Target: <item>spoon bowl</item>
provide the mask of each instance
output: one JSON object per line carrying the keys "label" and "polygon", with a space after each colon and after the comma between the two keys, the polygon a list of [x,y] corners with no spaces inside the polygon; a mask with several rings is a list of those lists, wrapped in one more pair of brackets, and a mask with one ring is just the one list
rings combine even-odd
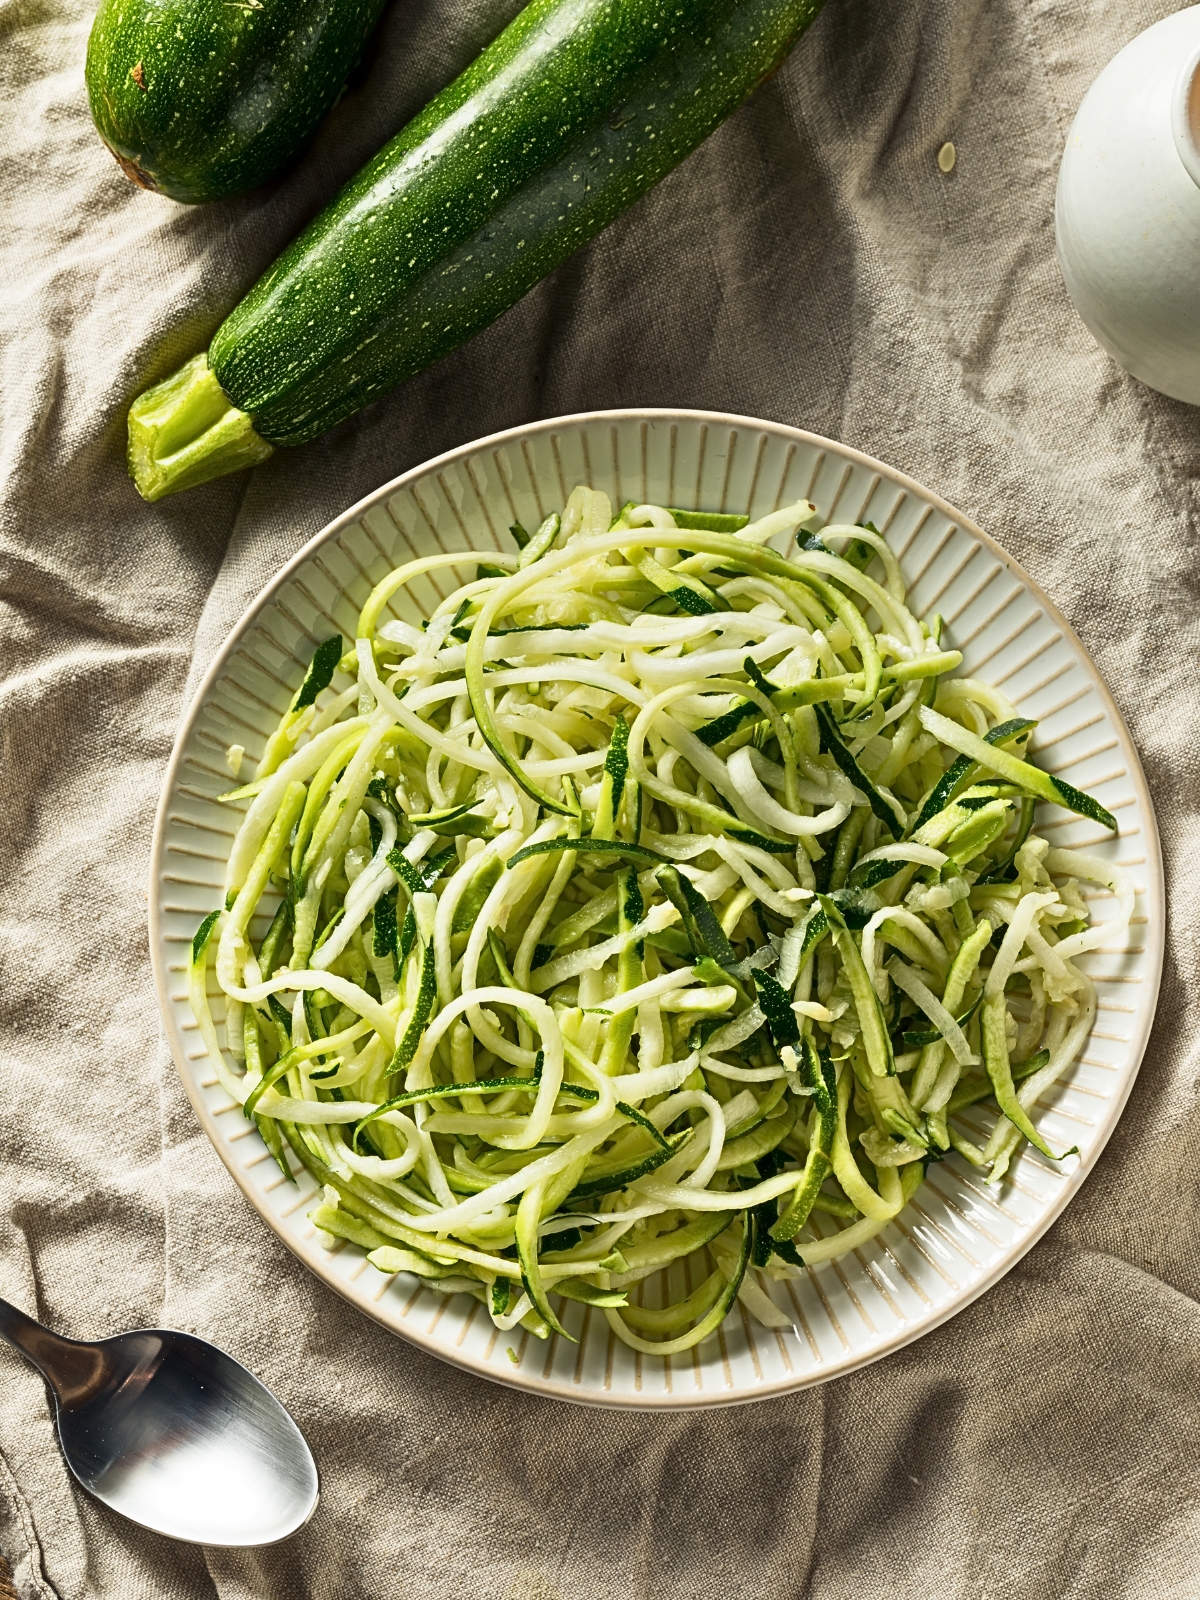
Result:
{"label": "spoon bowl", "polygon": [[68,1466],[85,1490],[130,1520],[179,1540],[212,1546],[251,1547],[277,1543],[302,1527],[314,1512],[320,1490],[317,1469],[304,1438],[284,1408],[255,1376],[224,1352],[196,1336],[170,1330],[139,1330],[92,1343],[63,1339],[0,1300],[0,1333],[41,1371],[55,1396],[59,1441]]}

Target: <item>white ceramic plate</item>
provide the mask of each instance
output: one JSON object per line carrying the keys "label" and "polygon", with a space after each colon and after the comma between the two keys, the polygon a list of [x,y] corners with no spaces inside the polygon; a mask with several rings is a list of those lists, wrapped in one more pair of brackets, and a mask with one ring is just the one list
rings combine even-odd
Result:
{"label": "white ceramic plate", "polygon": [[[398,478],[337,519],[284,568],[243,617],[205,678],[181,729],[164,784],[153,841],[149,938],[157,990],[174,1058],[199,1118],[238,1185],[300,1260],[370,1316],[432,1353],[479,1375],[566,1400],[643,1408],[706,1406],[750,1401],[828,1379],[895,1350],[943,1321],[998,1280],[1058,1216],[1096,1162],[1129,1093],[1152,1023],[1161,967],[1164,921],[1161,863],[1155,823],[1139,761],[1124,723],[1076,635],[1036,585],[989,537],[912,480],[843,446],[779,425],[704,412],[605,412],[543,422],[473,443]],[[498,1333],[477,1301],[432,1293],[409,1276],[383,1277],[350,1245],[327,1253],[305,1218],[314,1198],[311,1178],[288,1185],[216,1082],[184,997],[186,948],[202,915],[219,905],[225,858],[238,817],[212,799],[231,784],[224,751],[239,742],[253,762],[298,684],[316,642],[336,629],[352,638],[358,609],[374,583],[394,565],[435,549],[504,547],[511,521],[534,525],[582,481],[624,500],[759,514],[807,496],[827,520],[875,522],[896,549],[917,615],[939,610],[968,672],[998,686],[1039,725],[1034,746],[1041,764],[1097,796],[1120,820],[1119,839],[1056,808],[1044,807],[1037,826],[1057,843],[1086,846],[1119,861],[1135,878],[1138,906],[1126,940],[1083,958],[1100,994],[1096,1027],[1078,1064],[1041,1104],[1041,1126],[1051,1144],[1081,1150],[1058,1169],[1028,1149],[998,1193],[956,1156],[934,1167],[913,1202],[872,1244],[771,1293],[795,1320],[793,1332],[767,1331],[736,1309],[717,1337],[677,1359],[642,1357],[614,1340],[601,1314],[571,1302],[562,1313],[579,1342]],[[404,591],[404,616],[416,621],[443,593],[437,573]],[[978,1106],[961,1118],[966,1135],[983,1144],[993,1116]],[[645,1303],[658,1304],[662,1286],[651,1284]]]}

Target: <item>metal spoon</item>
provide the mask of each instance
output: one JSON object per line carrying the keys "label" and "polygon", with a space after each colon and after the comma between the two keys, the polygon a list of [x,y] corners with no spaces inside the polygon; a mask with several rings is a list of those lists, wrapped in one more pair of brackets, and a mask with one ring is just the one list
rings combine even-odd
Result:
{"label": "metal spoon", "polygon": [[316,1466],[305,1440],[286,1411],[257,1378],[221,1350],[197,1337],[169,1330],[142,1330],[91,1343],[68,1339],[51,1332],[0,1299],[0,1334],[39,1369],[55,1396],[59,1440],[69,1468],[85,1489],[130,1520],[171,1537],[211,1546],[246,1547],[266,1545],[284,1539],[304,1525],[315,1509],[320,1488]]}

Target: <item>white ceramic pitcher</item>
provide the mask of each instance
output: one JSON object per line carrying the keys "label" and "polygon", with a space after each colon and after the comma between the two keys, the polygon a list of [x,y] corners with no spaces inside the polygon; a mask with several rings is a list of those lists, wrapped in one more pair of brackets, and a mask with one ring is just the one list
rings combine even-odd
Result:
{"label": "white ceramic pitcher", "polygon": [[1057,253],[1070,298],[1096,339],[1133,375],[1166,395],[1200,405],[1200,8],[1197,4],[1170,16],[1138,36],[1112,60],[1089,90],[1072,125],[1059,176],[1056,207]]}

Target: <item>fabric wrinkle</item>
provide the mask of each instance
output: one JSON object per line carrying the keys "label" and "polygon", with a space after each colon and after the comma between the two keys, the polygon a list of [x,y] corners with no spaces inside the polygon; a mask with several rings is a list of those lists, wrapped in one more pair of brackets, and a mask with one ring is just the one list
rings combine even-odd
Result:
{"label": "fabric wrinkle", "polygon": [[[140,503],[124,472],[125,409],[134,395],[201,347],[240,294],[368,156],[516,12],[520,0],[425,0],[389,9],[359,74],[296,170],[252,195],[193,209],[132,190],[94,135],[81,70],[94,0],[0,0],[4,121],[0,128],[0,784],[0,1293],[80,1337],[161,1323],[195,1329],[249,1364],[290,1408],[313,1445],[325,1487],[314,1523],[276,1550],[198,1552],[139,1532],[76,1491],[58,1455],[41,1380],[0,1347],[0,1547],[28,1600],[839,1600],[931,1592],[951,1600],[1194,1600],[1200,1568],[1200,1407],[1195,1388],[1200,1262],[1193,1224],[1200,1019],[1197,638],[1200,441],[1195,412],[1146,390],[1114,368],[1070,310],[1053,255],[1056,164],[1076,105],[1105,60],[1172,5],[1032,0],[832,0],[787,65],[685,165],[473,342],[311,445],[155,506]],[[760,415],[837,438],[887,461],[971,515],[1028,569],[1079,631],[1132,729],[1158,811],[1171,906],[1160,1018],[1121,1123],[1087,1183],[1045,1239],[991,1291],[920,1341],[838,1382],[746,1408],[670,1415],[584,1411],[479,1381],[414,1349],[350,1308],[298,1263],[237,1190],[194,1116],[162,1038],[146,947],[146,871],[155,806],[182,710],[246,605],[309,538],[377,485],[460,443],[542,416],[644,404]],[[935,161],[944,140],[958,149],[952,174]]]}

